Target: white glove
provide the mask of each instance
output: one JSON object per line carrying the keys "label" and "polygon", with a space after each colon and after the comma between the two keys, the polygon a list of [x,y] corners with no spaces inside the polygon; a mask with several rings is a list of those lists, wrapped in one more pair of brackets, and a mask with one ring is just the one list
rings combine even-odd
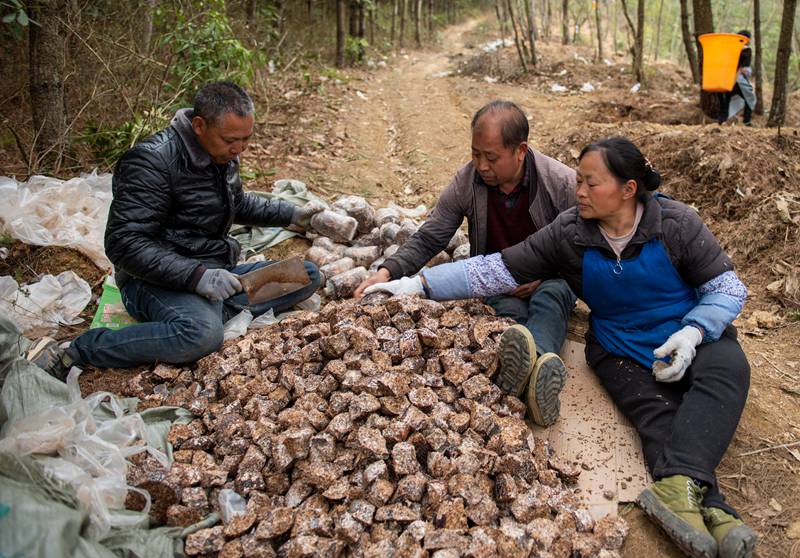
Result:
{"label": "white glove", "polygon": [[657,361],[653,362],[653,373],[657,381],[666,382],[675,382],[680,380],[696,355],[696,346],[702,342],[703,335],[697,327],[688,325],[670,336],[664,344],[654,350],[653,354],[658,359],[670,356],[670,362]]}
{"label": "white glove", "polygon": [[414,295],[425,296],[421,277],[419,275],[412,277],[404,277],[397,280],[382,283],[378,283],[370,286],[365,289],[364,294],[369,294],[373,292],[382,291],[388,292],[394,295]]}
{"label": "white glove", "polygon": [[242,291],[242,287],[236,275],[224,269],[219,268],[217,269],[207,269],[203,274],[196,287],[195,291],[213,302],[218,302],[224,300],[237,293]]}

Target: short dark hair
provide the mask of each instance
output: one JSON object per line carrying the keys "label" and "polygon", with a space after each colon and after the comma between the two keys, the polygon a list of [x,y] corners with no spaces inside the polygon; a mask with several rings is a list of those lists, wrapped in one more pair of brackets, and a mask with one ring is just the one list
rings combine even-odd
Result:
{"label": "short dark hair", "polygon": [[222,116],[227,113],[232,113],[243,118],[253,114],[254,108],[252,100],[248,94],[237,84],[225,81],[220,81],[204,85],[197,93],[194,102],[194,116],[201,116],[210,126],[219,126]]}
{"label": "short dark hair", "polygon": [[741,35],[747,37],[749,40],[751,37],[751,32],[748,30],[744,29],[737,32],[738,35]]}
{"label": "short dark hair", "polygon": [[474,114],[471,125],[473,131],[482,117],[488,114],[498,114],[501,118],[501,136],[504,147],[513,149],[523,143],[528,141],[529,131],[529,125],[526,115],[518,105],[510,101],[502,100],[495,100],[483,106]]}
{"label": "short dark hair", "polygon": [[578,158],[579,162],[589,152],[599,152],[602,156],[608,170],[622,183],[633,180],[637,183],[637,200],[642,201],[648,197],[650,191],[654,191],[660,186],[661,180],[660,174],[655,170],[650,162],[644,156],[635,144],[625,137],[612,137],[593,142],[584,147]]}

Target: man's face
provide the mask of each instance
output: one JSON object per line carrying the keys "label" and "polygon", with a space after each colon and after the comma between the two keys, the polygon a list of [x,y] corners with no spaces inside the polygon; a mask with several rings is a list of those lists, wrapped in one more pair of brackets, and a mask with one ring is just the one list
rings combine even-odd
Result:
{"label": "man's face", "polygon": [[496,122],[485,118],[478,122],[472,133],[472,158],[476,169],[485,183],[490,186],[508,186],[513,188],[521,177],[522,171],[522,166],[527,150],[527,143],[523,143],[515,148],[507,148],[503,144],[500,125]]}
{"label": "man's face", "polygon": [[216,164],[225,164],[235,159],[246,150],[248,142],[253,133],[254,123],[253,115],[242,117],[232,113],[224,113],[218,125],[213,125],[198,115],[192,118],[192,125],[201,145]]}

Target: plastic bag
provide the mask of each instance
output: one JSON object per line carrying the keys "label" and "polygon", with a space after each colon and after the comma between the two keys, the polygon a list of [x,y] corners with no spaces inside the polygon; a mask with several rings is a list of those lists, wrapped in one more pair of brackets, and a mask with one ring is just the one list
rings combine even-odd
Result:
{"label": "plastic bag", "polygon": [[230,489],[222,489],[219,493],[218,499],[220,511],[224,523],[228,524],[232,519],[238,515],[245,515],[247,503],[238,493]]}
{"label": "plastic bag", "polygon": [[145,501],[144,514],[149,513],[150,499],[148,492],[127,485],[127,458],[145,450],[167,468],[168,462],[167,456],[159,450],[147,445],[144,421],[138,413],[127,413],[115,395],[99,391],[82,400],[78,383],[79,369],[73,368],[67,379],[71,402],[65,405],[58,405],[5,426],[4,431],[5,436],[0,442],[0,452],[8,452],[19,456],[33,454],[39,455],[44,468],[51,476],[73,487],[81,506],[88,511],[92,528],[98,539],[108,533],[112,527],[129,527],[141,521],[141,515],[118,513],[114,510],[124,510],[127,493],[133,491],[142,494]]}
{"label": "plastic bag", "polygon": [[249,310],[245,309],[238,314],[227,321],[224,325],[224,340],[230,340],[244,335],[253,320],[253,315]]}
{"label": "plastic bag", "polygon": [[110,270],[111,265],[104,252],[103,237],[112,196],[111,187],[112,175],[107,173],[99,175],[94,171],[66,181],[44,176],[33,176],[26,182],[20,182],[8,177],[0,177],[0,220],[5,231],[15,238],[29,244],[44,246],[54,245],[72,247],[85,254],[101,269]]}
{"label": "plastic bag", "polygon": [[36,282],[20,287],[11,276],[0,276],[0,311],[11,318],[23,334],[31,329],[43,327],[55,329],[59,324],[76,324],[82,321],[78,316],[91,299],[91,290],[87,282],[71,271],[64,271],[57,276],[46,275]]}

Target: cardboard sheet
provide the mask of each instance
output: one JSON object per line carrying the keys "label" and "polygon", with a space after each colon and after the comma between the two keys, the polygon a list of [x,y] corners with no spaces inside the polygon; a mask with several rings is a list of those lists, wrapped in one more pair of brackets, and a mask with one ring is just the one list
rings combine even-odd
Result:
{"label": "cardboard sheet", "polygon": [[632,502],[651,481],[645,465],[638,436],[628,421],[618,410],[585,361],[584,344],[567,340],[562,349],[561,355],[567,367],[568,375],[565,387],[561,394],[561,411],[559,420],[551,428],[546,429],[533,425],[534,436],[547,440],[561,459],[574,463],[582,469],[577,485],[578,492],[596,519],[609,514],[616,516],[619,502]]}

